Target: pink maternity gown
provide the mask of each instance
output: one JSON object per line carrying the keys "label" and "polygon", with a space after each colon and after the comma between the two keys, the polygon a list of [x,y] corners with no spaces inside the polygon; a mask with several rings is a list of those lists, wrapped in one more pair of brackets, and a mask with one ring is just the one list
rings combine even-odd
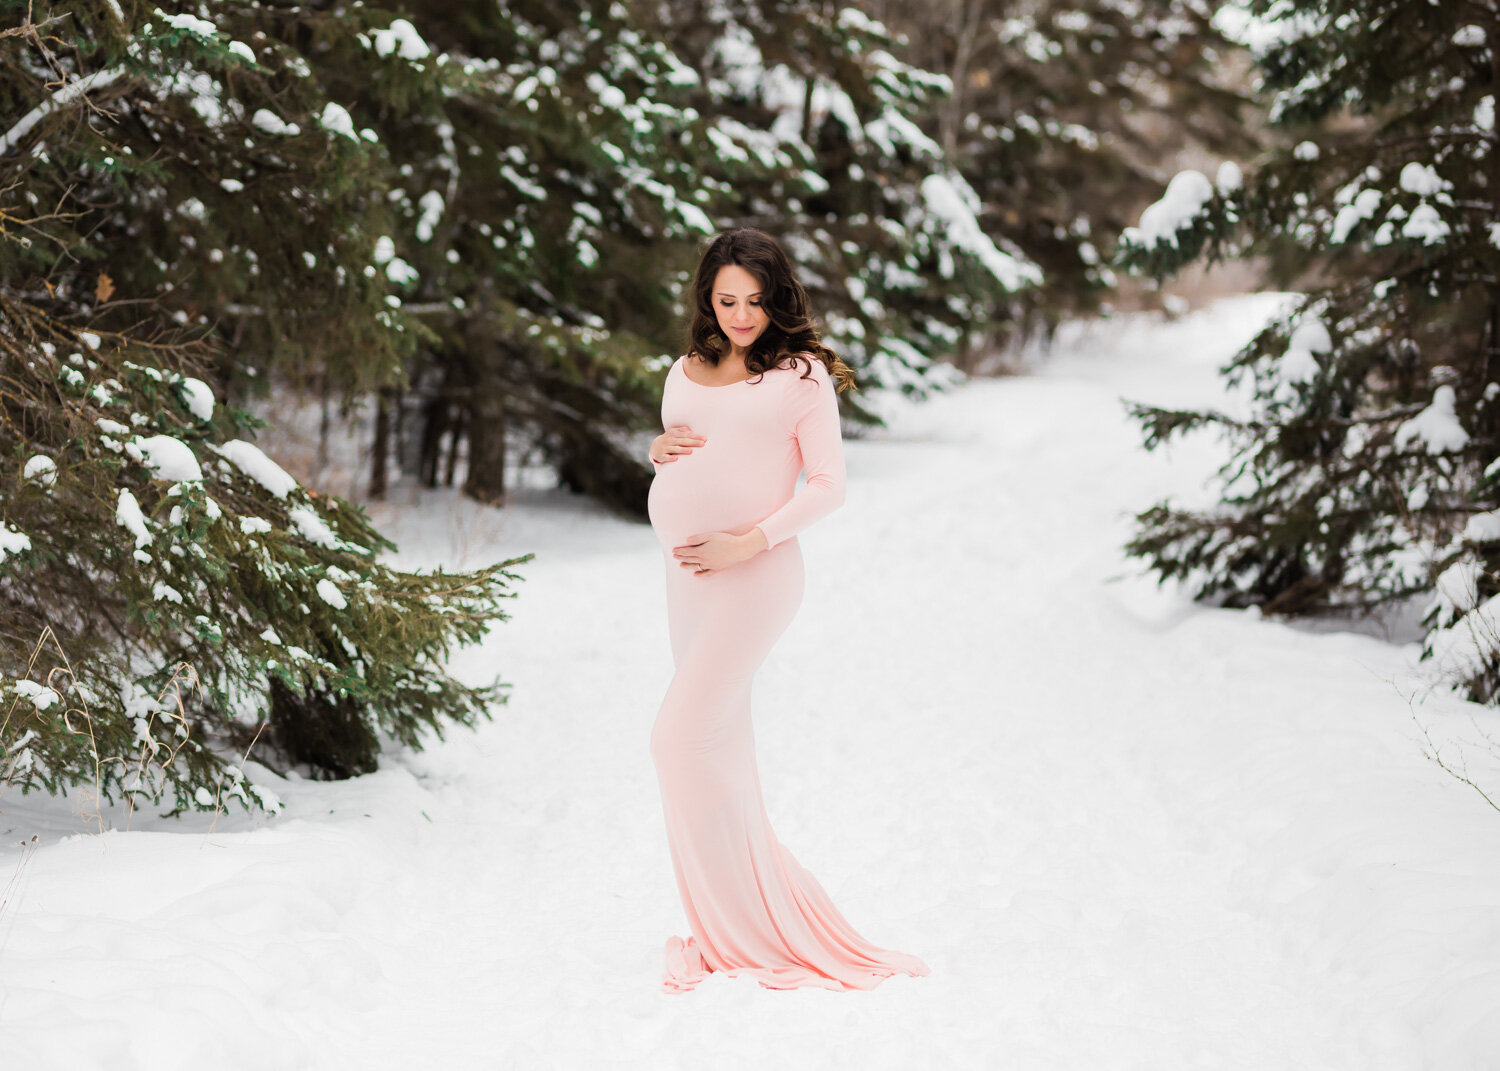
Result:
{"label": "pink maternity gown", "polygon": [[[755,977],[764,988],[871,989],[896,972],[918,977],[930,971],[919,957],[873,946],[844,919],[820,884],[777,839],[769,823],[757,770],[750,701],[753,675],[794,616],[803,596],[804,566],[796,534],[843,503],[845,475],[834,383],[823,363],[813,358],[810,378],[802,378],[805,360],[730,384],[710,386],[689,380],[680,357],[669,370],[662,401],[663,426],[687,425],[707,442],[669,463],[655,463],[648,512],[666,558],[668,626],[676,670],[653,727],[649,749],[658,774],[671,859],[692,936],[668,938],[663,986],[668,991],[690,991],[711,971]],[[672,550],[695,535],[718,531],[742,535],[758,525],[765,534],[769,549],[720,572],[698,575],[672,557]],[[794,495],[798,475],[806,468],[806,486]]]}

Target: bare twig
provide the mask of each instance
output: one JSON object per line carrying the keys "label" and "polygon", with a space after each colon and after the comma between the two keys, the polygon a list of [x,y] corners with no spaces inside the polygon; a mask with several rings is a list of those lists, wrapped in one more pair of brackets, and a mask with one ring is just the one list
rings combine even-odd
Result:
{"label": "bare twig", "polygon": [[[260,736],[269,723],[268,719],[261,722],[241,758],[237,767],[241,782],[243,781],[243,767]],[[214,818],[204,836],[204,842],[215,829],[219,815],[224,812],[222,797],[223,774],[216,786],[216,804],[214,814]]]}
{"label": "bare twig", "polygon": [[[29,839],[21,842],[21,856],[16,868],[0,893],[0,924],[4,924],[6,910],[19,895],[28,865],[38,850],[39,835],[33,834]],[[0,940],[0,950],[2,952],[11,928],[7,925],[4,930],[5,938]]]}
{"label": "bare twig", "polygon": [[1500,811],[1500,804],[1481,786],[1468,775],[1466,761],[1461,760],[1459,766],[1455,767],[1443,759],[1439,749],[1432,739],[1425,725],[1420,722],[1413,711],[1412,716],[1423,736],[1425,742],[1424,755],[1450,776],[1474,789],[1493,809]]}

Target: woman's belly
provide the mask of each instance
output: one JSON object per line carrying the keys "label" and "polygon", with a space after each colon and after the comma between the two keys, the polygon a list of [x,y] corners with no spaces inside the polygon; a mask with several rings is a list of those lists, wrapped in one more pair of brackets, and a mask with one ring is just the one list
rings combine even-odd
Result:
{"label": "woman's belly", "polygon": [[728,435],[721,434],[718,438],[661,466],[655,474],[648,493],[648,516],[662,546],[668,549],[683,544],[690,535],[718,531],[743,535],[793,497],[800,460],[772,450],[736,450]]}

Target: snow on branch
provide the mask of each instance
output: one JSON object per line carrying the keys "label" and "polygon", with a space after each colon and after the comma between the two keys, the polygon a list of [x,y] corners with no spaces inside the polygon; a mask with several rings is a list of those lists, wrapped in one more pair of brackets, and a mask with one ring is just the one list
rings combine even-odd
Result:
{"label": "snow on branch", "polygon": [[955,246],[976,259],[1008,290],[1014,291],[1027,284],[1039,284],[1043,275],[1036,264],[1001,251],[978,222],[979,198],[964,179],[954,172],[929,174],[922,182],[921,191],[927,210],[945,225],[946,238]]}
{"label": "snow on branch", "polygon": [[1122,235],[1122,242],[1152,249],[1162,244],[1176,245],[1178,232],[1189,228],[1215,194],[1215,187],[1206,176],[1197,170],[1188,169],[1180,172],[1170,181],[1162,197],[1142,211],[1139,226],[1126,228]]}
{"label": "snow on branch", "polygon": [[94,72],[68,83],[21,118],[10,130],[0,137],[0,157],[9,154],[34,127],[53,112],[70,105],[93,89],[107,86],[120,78],[125,72],[119,67]]}

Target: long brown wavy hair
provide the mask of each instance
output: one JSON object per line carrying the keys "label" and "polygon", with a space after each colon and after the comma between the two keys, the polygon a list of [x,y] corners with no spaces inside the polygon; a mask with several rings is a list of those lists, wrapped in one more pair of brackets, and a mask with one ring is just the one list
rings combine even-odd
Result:
{"label": "long brown wavy hair", "polygon": [[835,352],[822,343],[810,315],[807,295],[780,245],[766,232],[747,227],[722,232],[711,240],[701,256],[691,288],[692,308],[688,329],[688,350],[715,366],[731,346],[719,326],[713,305],[713,287],[719,270],[730,265],[741,267],[755,277],[761,286],[761,304],[770,321],[752,344],[744,360],[752,378],[788,361],[795,368],[799,359],[809,362],[801,377],[809,379],[812,359],[821,360],[834,380],[836,391],[858,388],[850,368]]}

